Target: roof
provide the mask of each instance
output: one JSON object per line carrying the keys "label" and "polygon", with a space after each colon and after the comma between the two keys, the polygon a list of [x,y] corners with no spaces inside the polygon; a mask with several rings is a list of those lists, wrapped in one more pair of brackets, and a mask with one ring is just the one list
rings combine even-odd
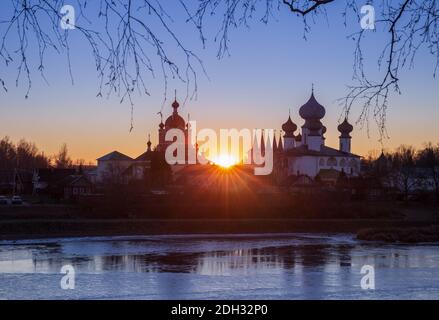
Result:
{"label": "roof", "polygon": [[287,154],[285,155],[296,156],[327,156],[331,157],[332,156],[337,157],[353,157],[360,158],[361,156],[355,154],[342,151],[326,146],[322,146],[320,151],[312,150],[308,149],[308,145],[301,145],[301,146],[291,149],[285,152]]}
{"label": "roof", "polygon": [[185,120],[177,113],[175,112],[167,118],[165,122],[165,125],[167,129],[173,128],[177,128],[184,129],[186,124],[185,125]]}
{"label": "roof", "polygon": [[153,151],[149,150],[145,152],[133,160],[138,161],[147,161],[152,160],[153,156]]}
{"label": "roof", "polygon": [[133,160],[132,158],[117,151],[114,151],[97,159],[99,161],[128,161]]}
{"label": "roof", "polygon": [[73,186],[77,187],[79,186],[83,187],[82,186],[88,187],[86,186],[91,186],[91,182],[83,175],[70,175],[58,182],[58,185],[65,186],[69,186],[73,187]]}
{"label": "roof", "polygon": [[74,175],[76,173],[76,169],[72,168],[39,168],[37,171],[39,181],[51,183],[53,182],[57,182],[61,180],[70,175]]}

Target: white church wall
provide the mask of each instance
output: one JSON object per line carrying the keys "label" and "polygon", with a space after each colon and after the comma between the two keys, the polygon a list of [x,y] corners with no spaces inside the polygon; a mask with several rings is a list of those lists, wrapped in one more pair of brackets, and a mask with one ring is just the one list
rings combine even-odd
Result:
{"label": "white church wall", "polygon": [[297,173],[304,174],[309,176],[313,178],[318,174],[321,169],[334,169],[338,171],[344,171],[347,175],[358,176],[360,172],[360,158],[342,157],[328,157],[302,156],[300,157],[290,157],[288,160],[288,175],[297,175]]}
{"label": "white church wall", "polygon": [[311,177],[315,177],[317,174],[319,169],[318,166],[318,157],[306,156],[302,156],[300,157],[290,157],[288,160],[288,174],[291,175],[303,174]]}
{"label": "white church wall", "polygon": [[295,148],[295,138],[293,137],[284,137],[284,150],[289,150]]}

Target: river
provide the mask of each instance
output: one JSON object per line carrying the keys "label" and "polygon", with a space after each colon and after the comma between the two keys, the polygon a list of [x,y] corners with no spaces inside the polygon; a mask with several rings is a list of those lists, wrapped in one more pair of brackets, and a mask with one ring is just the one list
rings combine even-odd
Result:
{"label": "river", "polygon": [[[244,235],[204,235],[109,237],[7,241],[0,242],[0,299],[428,299],[439,299],[439,244],[417,245],[368,243],[356,240],[353,235],[295,234],[270,234]],[[364,265],[374,269],[366,275],[373,277],[374,289],[362,289],[361,280],[366,274],[360,273]],[[65,265],[73,267],[69,271],[70,286],[74,285],[74,289],[63,289],[61,284],[67,279],[61,270]]]}

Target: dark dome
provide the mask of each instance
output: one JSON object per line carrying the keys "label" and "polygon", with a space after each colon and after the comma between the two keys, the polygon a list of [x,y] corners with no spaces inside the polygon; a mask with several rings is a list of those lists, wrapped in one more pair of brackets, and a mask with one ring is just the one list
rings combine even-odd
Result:
{"label": "dark dome", "polygon": [[165,124],[166,129],[177,128],[184,130],[186,125],[186,122],[178,113],[179,104],[176,99],[172,104],[172,108],[174,109],[173,114],[166,119]]}
{"label": "dark dome", "polygon": [[309,130],[311,135],[314,135],[319,134],[320,128],[321,130],[323,126],[319,119],[312,119],[311,120],[307,120],[307,127]]}
{"label": "dark dome", "polygon": [[179,104],[175,99],[172,105],[173,108],[176,109],[179,107]]}
{"label": "dark dome", "polygon": [[327,131],[327,130],[326,126],[322,126],[322,135],[326,133]]}
{"label": "dark dome", "polygon": [[325,108],[320,104],[319,104],[315,98],[313,93],[312,92],[311,96],[307,102],[299,109],[299,113],[302,118],[306,120],[307,119],[322,119],[325,115]]}
{"label": "dark dome", "polygon": [[341,137],[350,137],[350,133],[353,131],[353,127],[352,125],[348,123],[347,118],[345,118],[343,122],[338,126],[338,130],[341,134]]}
{"label": "dark dome", "polygon": [[185,129],[185,121],[181,116],[176,113],[174,113],[166,119],[165,124],[166,129],[175,128]]}
{"label": "dark dome", "polygon": [[292,121],[290,115],[288,119],[282,126],[282,130],[286,133],[288,134],[291,133],[295,133],[293,132],[297,130],[297,125]]}

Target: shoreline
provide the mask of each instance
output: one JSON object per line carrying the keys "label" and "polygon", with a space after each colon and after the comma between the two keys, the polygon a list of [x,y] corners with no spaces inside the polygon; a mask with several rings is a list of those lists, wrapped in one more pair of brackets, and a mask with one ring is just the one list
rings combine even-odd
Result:
{"label": "shoreline", "polygon": [[270,233],[274,234],[289,233],[348,233],[357,234],[360,230],[367,229],[428,227],[434,225],[438,226],[437,222],[377,219],[251,219],[35,219],[31,220],[15,219],[9,220],[0,220],[0,240],[26,240],[52,238],[60,238],[114,236],[137,236],[160,235],[211,234],[257,234]]}

